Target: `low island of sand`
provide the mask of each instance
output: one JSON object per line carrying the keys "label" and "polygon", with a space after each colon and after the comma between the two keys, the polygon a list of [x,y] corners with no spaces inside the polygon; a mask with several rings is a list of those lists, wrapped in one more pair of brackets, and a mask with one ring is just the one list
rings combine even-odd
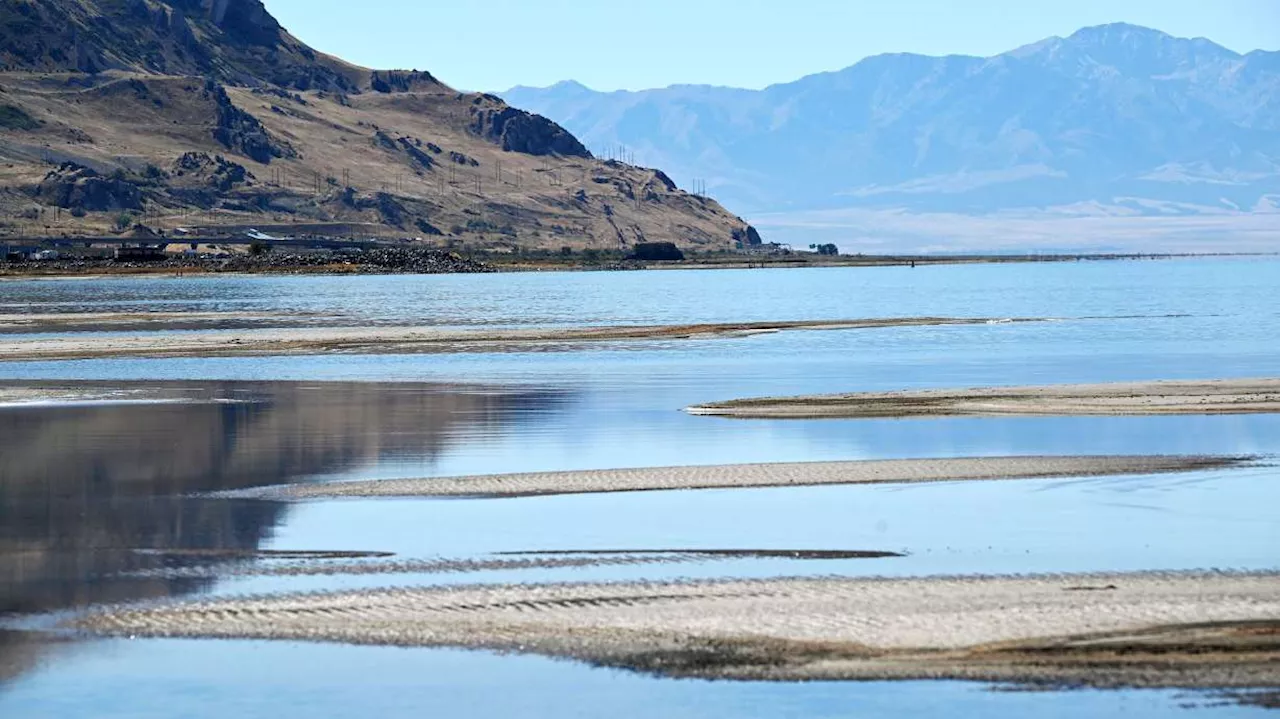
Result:
{"label": "low island of sand", "polygon": [[445,646],[535,653],[671,676],[753,680],[950,679],[1099,687],[1269,688],[1280,686],[1280,574],[1216,572],[1148,573],[997,577],[853,578],[795,578],[604,583],[438,586],[186,601],[170,605],[106,608],[74,622],[77,629],[104,635],[298,640],[409,646]]}
{"label": "low island of sand", "polygon": [[1099,416],[1280,413],[1280,378],[1254,378],[1181,381],[1152,381],[1092,384],[970,388],[740,399],[697,405],[685,409],[691,414],[743,418],[780,419],[951,417],[960,416]]}
{"label": "low island of sand", "polygon": [[[152,321],[155,331],[112,334],[66,331],[70,329],[101,329],[107,322],[142,322],[136,318],[80,316],[80,327],[68,320],[46,316],[22,323],[7,316],[13,329],[64,333],[28,339],[19,335],[0,339],[0,360],[21,361],[94,359],[124,357],[166,358],[180,357],[291,355],[329,353],[396,354],[480,351],[521,351],[550,344],[573,345],[619,341],[708,339],[800,330],[846,330],[925,326],[1002,324],[1041,321],[1033,318],[1002,318],[908,317],[832,320],[764,321],[663,325],[610,325],[604,326],[458,329],[412,326],[378,326],[272,327],[213,332],[172,332],[163,330],[191,325],[172,313]],[[196,319],[212,322],[216,318],[204,313]],[[291,318],[263,318],[283,322]]]}
{"label": "low island of sand", "polygon": [[640,491],[941,482],[964,480],[1000,480],[1154,474],[1220,469],[1247,465],[1255,461],[1253,457],[1186,455],[1104,455],[1096,456],[1031,456],[872,460],[613,469],[296,484],[223,492],[222,497],[271,499],[280,501],[350,497],[510,498],[514,497]]}

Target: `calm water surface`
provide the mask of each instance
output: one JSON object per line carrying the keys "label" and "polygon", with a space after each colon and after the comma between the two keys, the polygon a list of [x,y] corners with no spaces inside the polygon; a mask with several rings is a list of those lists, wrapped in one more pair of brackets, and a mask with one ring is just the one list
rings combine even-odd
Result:
{"label": "calm water surface", "polygon": [[[415,277],[130,279],[0,283],[0,313],[166,310],[303,313],[298,323],[522,327],[922,316],[1050,318],[1040,323],[800,332],[692,341],[637,342],[500,353],[0,363],[0,380],[150,380],[183,404],[0,408],[0,614],[28,619],[104,603],[180,596],[453,582],[807,574],[892,575],[1202,568],[1276,568],[1280,471],[1268,466],[1174,476],[890,487],[837,487],[571,496],[498,501],[358,500],[296,504],[193,498],[192,493],[290,482],[685,464],[1039,453],[1234,453],[1280,456],[1280,417],[1038,418],[841,421],[743,421],[688,416],[678,410],[697,402],[745,396],[913,387],[1279,375],[1280,261],[1200,260],[956,267]],[[1170,692],[1009,693],[966,684],[749,684],[660,680],[544,659],[455,652],[247,642],[109,641],[54,643],[22,631],[0,635],[0,712],[5,716],[161,716],[419,714],[558,716],[882,716],[923,713],[969,716],[1161,716],[1191,702],[1202,715],[1242,716],[1255,711]],[[517,550],[664,547],[890,549],[904,558],[829,562],[766,560],[448,575],[211,578],[144,549],[384,550],[405,558],[472,557]]]}

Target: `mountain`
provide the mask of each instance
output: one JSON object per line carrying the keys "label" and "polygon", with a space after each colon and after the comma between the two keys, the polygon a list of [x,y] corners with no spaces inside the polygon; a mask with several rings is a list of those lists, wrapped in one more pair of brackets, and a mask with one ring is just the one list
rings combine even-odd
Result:
{"label": "mountain", "polygon": [[1269,210],[1280,203],[1280,53],[1257,51],[1242,55],[1204,39],[1182,39],[1141,27],[1119,24],[1086,28],[1066,38],[1055,37],[993,57],[881,55],[836,72],[818,74],[757,91],[705,86],[680,86],[637,92],[596,92],[570,81],[542,89],[517,87],[501,94],[507,100],[557,120],[592,147],[626,146],[635,156],[664,165],[679,181],[702,178],[714,196],[756,214],[877,210],[974,216],[995,213],[1062,212],[1117,216],[1215,215]]}
{"label": "mountain", "polygon": [[669,240],[688,248],[725,248],[759,239],[757,233],[715,201],[682,191],[661,171],[596,159],[574,136],[547,118],[518,109],[493,95],[457,92],[425,71],[382,71],[362,68],[316,51],[285,31],[259,0],[0,0],[0,233],[57,235],[107,232],[141,219],[156,229],[265,230],[319,234],[416,236],[434,244],[504,249],[577,247],[624,248],[642,240]]}

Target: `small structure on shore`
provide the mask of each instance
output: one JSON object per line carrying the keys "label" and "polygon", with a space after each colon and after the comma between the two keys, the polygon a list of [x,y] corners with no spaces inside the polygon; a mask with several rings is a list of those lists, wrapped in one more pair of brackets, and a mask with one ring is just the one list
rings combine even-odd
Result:
{"label": "small structure on shore", "polygon": [[166,259],[166,255],[161,247],[153,246],[123,246],[115,249],[113,259],[118,262],[149,262],[162,261]]}
{"label": "small structure on shore", "polygon": [[633,253],[626,259],[656,261],[681,261],[685,259],[683,252],[672,242],[649,242],[634,244]]}

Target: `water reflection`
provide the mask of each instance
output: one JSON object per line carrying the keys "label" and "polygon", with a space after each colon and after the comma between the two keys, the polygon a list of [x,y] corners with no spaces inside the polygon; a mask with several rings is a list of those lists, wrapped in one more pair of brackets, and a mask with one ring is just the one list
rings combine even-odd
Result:
{"label": "water reflection", "polygon": [[[192,498],[190,494],[289,482],[352,469],[397,457],[434,458],[455,438],[478,432],[502,432],[502,427],[560,409],[571,399],[566,393],[528,390],[506,392],[416,384],[218,383],[149,384],[166,398],[187,401],[157,404],[44,406],[0,409],[0,616],[66,610],[97,604],[177,595],[201,590],[209,580],[136,575],[140,571],[190,561],[227,561],[198,553],[166,553],[163,549],[256,551],[283,519],[288,507],[277,503]],[[14,676],[38,656],[20,634],[0,636],[0,664],[6,677]]]}

